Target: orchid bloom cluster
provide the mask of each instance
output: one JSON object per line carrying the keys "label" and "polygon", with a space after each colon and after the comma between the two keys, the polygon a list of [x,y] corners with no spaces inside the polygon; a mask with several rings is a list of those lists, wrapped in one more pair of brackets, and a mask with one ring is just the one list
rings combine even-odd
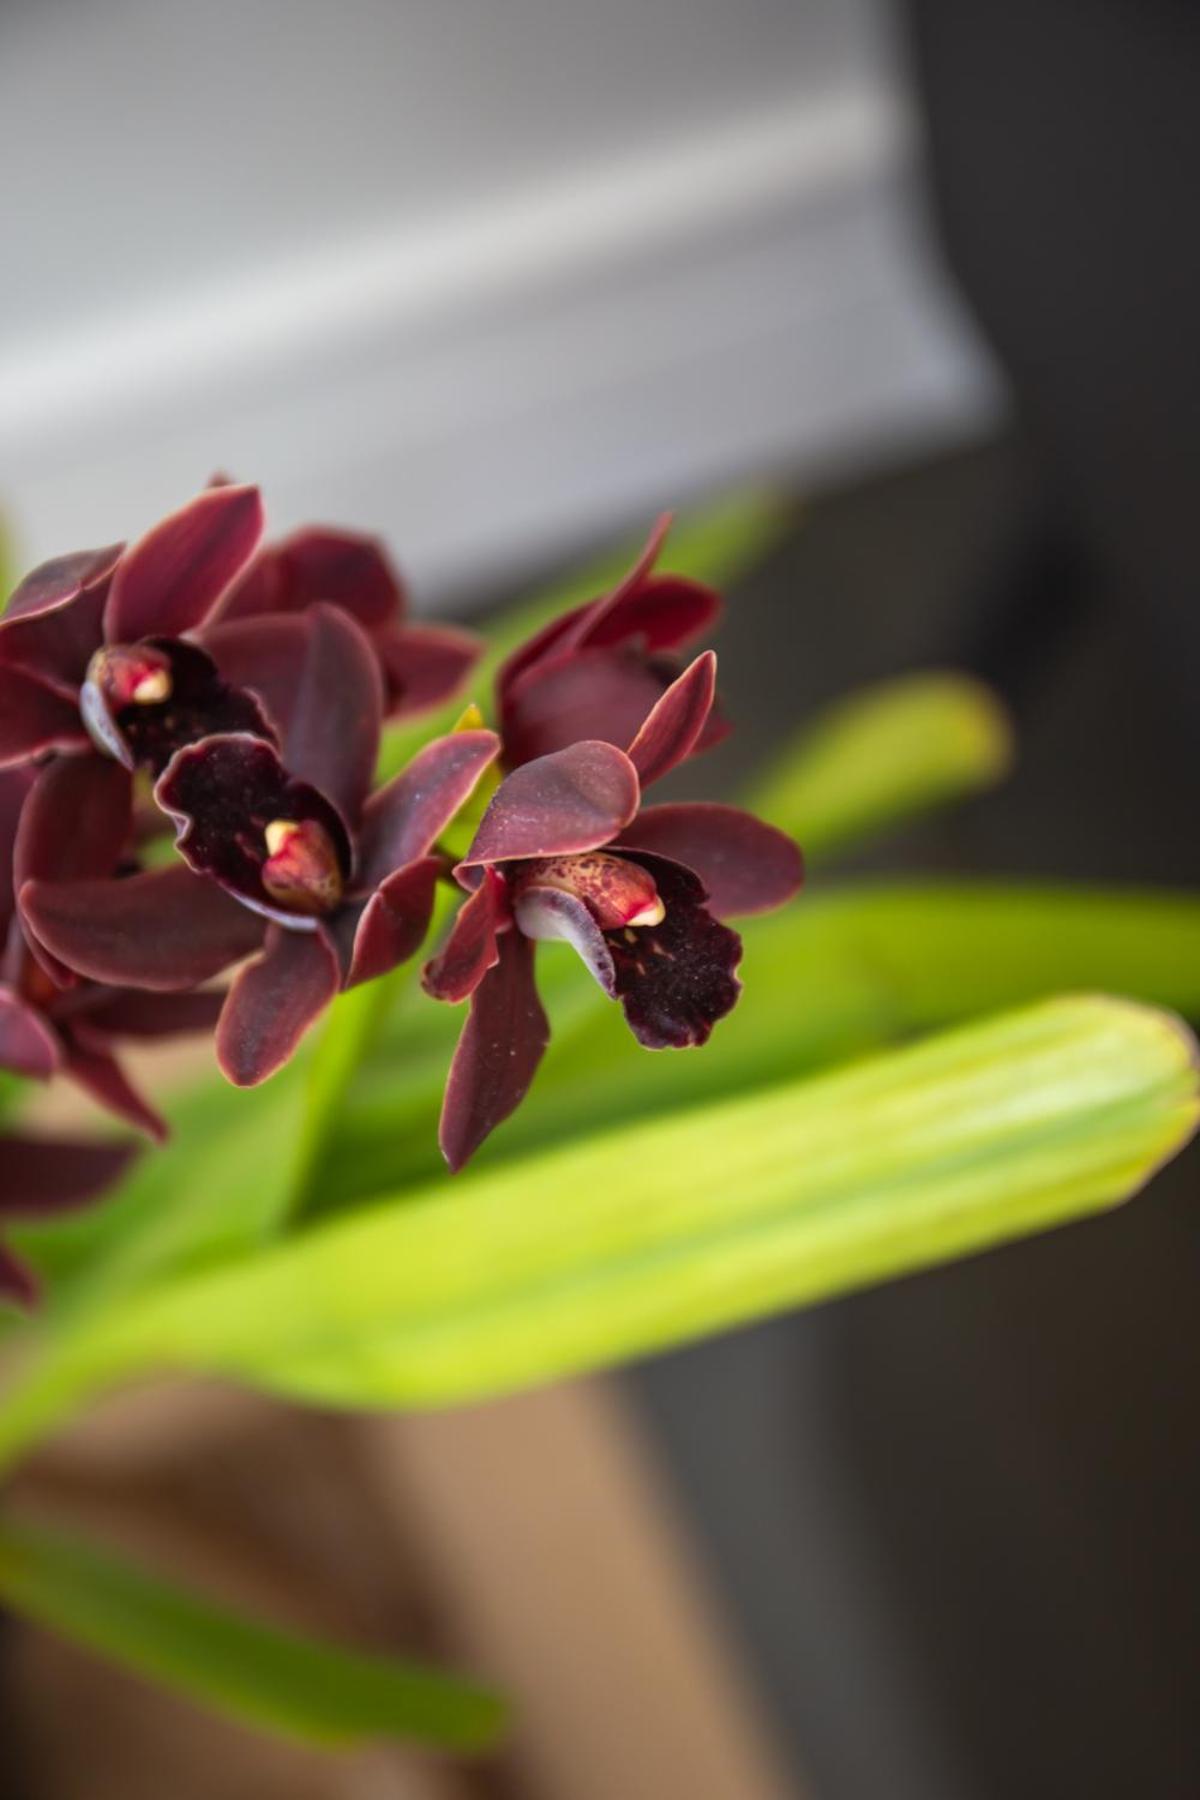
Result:
{"label": "orchid bloom cluster", "polygon": [[[464,685],[482,646],[468,632],[408,621],[403,586],[379,544],[354,532],[312,527],[265,548],[259,491],[219,480],[132,545],[60,557],[29,574],[0,618],[0,1068],[44,1080],[61,1071],[122,1120],[157,1138],[165,1126],[117,1061],[121,1042],[212,1029],[220,1068],[238,1086],[260,1083],[288,1061],[304,1032],[338,992],[380,977],[417,953],[429,934],[439,881],[464,896],[446,939],[423,973],[430,996],[470,1007],[451,1068],[439,1135],[448,1164],[457,1170],[523,1099],[549,1039],[534,981],[535,944],[566,939],[647,1048],[698,1046],[737,1001],[740,941],[724,920],[782,904],[801,884],[800,854],[789,839],[737,809],[715,804],[642,804],[648,786],[725,735],[710,650],[684,666],[677,652],[713,625],[720,603],[703,585],[656,570],[665,521],[619,587],[553,622],[508,658],[497,675],[495,731],[472,709],[383,786],[373,785],[384,722],[438,706]],[[128,1152],[111,1146],[7,1140],[0,1214],[78,1203],[118,1173]],[[495,788],[465,857],[455,861],[442,841],[487,771]],[[24,1298],[30,1279],[15,1258],[0,1252],[0,1290]],[[159,849],[173,829],[175,855],[165,865]]]}

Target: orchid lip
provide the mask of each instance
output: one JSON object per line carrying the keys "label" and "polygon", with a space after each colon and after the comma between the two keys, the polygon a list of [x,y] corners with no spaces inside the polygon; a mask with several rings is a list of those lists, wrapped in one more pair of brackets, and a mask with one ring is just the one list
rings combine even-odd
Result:
{"label": "orchid lip", "polygon": [[318,821],[276,818],[265,826],[264,837],[268,855],[262,869],[263,886],[269,896],[283,906],[306,915],[319,915],[335,910],[342,898],[343,880],[335,849],[327,833]]}

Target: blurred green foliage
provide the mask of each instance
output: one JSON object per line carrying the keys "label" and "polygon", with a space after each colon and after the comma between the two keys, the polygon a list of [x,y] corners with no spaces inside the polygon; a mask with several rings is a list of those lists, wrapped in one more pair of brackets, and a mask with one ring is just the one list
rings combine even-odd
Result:
{"label": "blurred green foliage", "polygon": [[[107,1386],[160,1369],[211,1371],[298,1399],[349,1407],[450,1404],[617,1361],[1080,1215],[1132,1193],[1194,1129],[1198,1091],[1191,1038],[1156,1006],[1200,1017],[1200,900],[1186,895],[956,881],[820,886],[791,908],[745,927],[745,997],[702,1054],[645,1056],[564,946],[542,946],[538,972],[555,1038],[529,1099],[461,1178],[444,1174],[434,1139],[443,1079],[462,1014],[421,997],[414,967],[337,1000],[315,1041],[264,1090],[249,1096],[211,1077],[174,1101],[172,1144],[146,1157],[109,1202],[19,1238],[48,1281],[50,1304],[34,1325],[6,1320],[7,1381],[0,1389],[0,1458],[12,1461]],[[0,1521],[0,1592],[9,1604],[239,1717],[321,1740],[386,1729],[455,1745],[483,1740],[499,1716],[489,1697],[430,1673],[305,1643],[225,1613],[103,1553],[17,1520]],[[787,749],[751,798],[818,860],[999,779],[1011,758],[1009,727],[994,697],[964,676],[941,672],[880,685],[831,710]],[[678,525],[670,565],[724,587],[775,544],[787,515],[773,499],[752,496]],[[634,546],[516,611],[495,636],[474,687],[485,707],[497,661],[534,626],[610,585],[627,567]],[[389,732],[381,765],[388,773],[458,713]],[[1063,991],[1111,990],[1134,1000],[1048,999]]]}

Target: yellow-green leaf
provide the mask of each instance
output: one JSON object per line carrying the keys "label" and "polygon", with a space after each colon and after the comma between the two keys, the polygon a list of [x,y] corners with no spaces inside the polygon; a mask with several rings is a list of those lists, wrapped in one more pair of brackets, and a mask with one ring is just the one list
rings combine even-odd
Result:
{"label": "yellow-green leaf", "polygon": [[1006,774],[1012,759],[1012,735],[1008,719],[998,699],[983,684],[963,674],[933,672],[902,677],[875,685],[834,706],[803,732],[750,797],[753,810],[799,838],[809,859],[821,857],[923,810],[993,784]]}
{"label": "yellow-green leaf", "polygon": [[428,1407],[469,1400],[619,1360],[994,1244],[1107,1205],[1131,1193],[1191,1135],[1198,1113],[1193,1039],[1169,1016],[1131,1003],[1087,997],[1055,1001],[935,1038],[844,1071],[588,1139],[317,1228],[242,1267],[193,1278],[134,1304],[106,1348],[119,1364],[157,1363],[220,1372],[281,1393],[345,1406]]}

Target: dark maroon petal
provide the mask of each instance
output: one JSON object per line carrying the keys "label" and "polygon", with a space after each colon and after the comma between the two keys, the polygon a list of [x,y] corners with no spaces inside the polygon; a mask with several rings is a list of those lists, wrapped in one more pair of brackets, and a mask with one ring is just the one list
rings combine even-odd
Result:
{"label": "dark maroon petal", "polygon": [[[31,1268],[9,1248],[0,1242],[0,1301],[28,1310],[35,1306],[40,1292],[40,1286]],[[0,1139],[0,1154],[3,1150],[4,1141]]]}
{"label": "dark maroon petal", "polygon": [[613,957],[616,995],[621,999],[628,1023],[642,1046],[652,1049],[694,1047],[706,1042],[716,1021],[732,1011],[742,987],[734,972],[742,956],[741,938],[706,911],[702,884],[688,869],[655,857],[647,860],[666,910],[660,924],[605,933]]}
{"label": "dark maroon petal", "polygon": [[485,869],[482,884],[462,905],[442,951],[427,964],[422,974],[422,985],[433,998],[450,1003],[459,1003],[471,994],[499,959],[497,933],[506,911],[506,887],[503,877],[493,870]]}
{"label": "dark maroon petal", "polygon": [[497,671],[495,686],[501,705],[519,680],[544,663],[548,664],[559,647],[573,644],[580,623],[597,602],[590,602],[561,615],[542,628],[511,653]]}
{"label": "dark maroon petal", "polygon": [[103,639],[102,619],[111,574],[123,546],[114,546],[106,550],[81,553],[41,566],[18,588],[0,625],[0,660],[39,675],[68,698],[72,698],[83,681],[89,659]]}
{"label": "dark maroon petal", "polygon": [[209,488],[154,527],[124,554],[113,576],[105,613],[105,635],[109,643],[126,643],[150,636],[179,636],[202,623],[255,552],[263,527],[263,509],[258,489],[246,485]]}
{"label": "dark maroon petal", "polygon": [[[424,942],[429,929],[438,879],[445,865],[439,857],[424,857],[394,871],[363,904],[341,910],[347,913],[354,930],[343,958],[346,971],[343,985],[348,988],[382,976],[414,955]],[[341,950],[344,940],[341,913],[332,921],[332,930]]]}
{"label": "dark maroon petal", "polygon": [[372,641],[383,670],[386,692],[385,708],[389,719],[413,716],[444,702],[460,690],[482,653],[482,641],[471,633],[449,626],[412,624],[376,630]]}
{"label": "dark maroon petal", "polygon": [[23,762],[48,750],[61,750],[86,747],[88,739],[80,717],[77,703],[50,688],[39,678],[20,668],[0,663],[0,767]]}
{"label": "dark maroon petal", "polygon": [[304,615],[283,613],[256,617],[239,617],[208,627],[203,635],[204,648],[212,655],[223,678],[236,688],[252,691],[262,703],[281,743],[286,736],[300,689],[313,622]]}
{"label": "dark maroon petal", "polygon": [[470,1009],[451,1064],[441,1116],[439,1142],[450,1169],[460,1170],[493,1130],[511,1114],[526,1095],[549,1039],[549,1024],[534,984],[534,945],[516,930],[505,933],[499,941],[499,959],[472,994]]}
{"label": "dark maroon petal", "polygon": [[497,673],[496,690],[502,704],[520,677],[536,668],[546,667],[577,651],[587,636],[589,627],[629,592],[636,590],[653,566],[671,523],[671,515],[665,513],[656,522],[643,549],[631,569],[615,589],[561,615],[537,632],[506,659]]}
{"label": "dark maroon petal", "polygon": [[520,766],[504,779],[487,809],[463,867],[483,863],[585,851],[609,842],[635,815],[640,795],[636,772],[625,753],[611,744],[588,740]]}
{"label": "dark maroon petal", "polygon": [[323,795],[305,782],[291,779],[275,751],[263,740],[241,734],[210,737],[177,752],[155,786],[155,799],[180,825],[176,846],[193,871],[212,877],[245,904],[299,928],[313,928],[316,912],[329,909],[322,903],[302,912],[288,907],[264,885],[264,867],[269,857],[267,830],[275,821],[312,822],[319,828],[334,864],[331,873],[336,886],[344,886],[351,873],[351,846],[344,822]]}
{"label": "dark maroon petal", "polygon": [[23,579],[11,596],[4,611],[2,630],[7,631],[16,620],[27,620],[70,607],[84,590],[99,582],[113,570],[124,546],[118,544],[101,549],[71,553],[42,563]]}
{"label": "dark maroon petal", "polygon": [[355,881],[359,890],[372,890],[395,869],[426,855],[472,793],[485,769],[493,762],[500,749],[498,736],[486,729],[451,733],[426,745],[399,775],[370,797],[364,809],[359,841],[359,861]]}
{"label": "dark maroon petal", "polygon": [[285,589],[285,571],[277,545],[268,545],[259,551],[235,580],[209,616],[209,625],[291,610]]}
{"label": "dark maroon petal", "polygon": [[7,987],[0,987],[0,1069],[36,1080],[49,1080],[60,1064],[61,1049],[57,1034],[43,1016]]}
{"label": "dark maroon petal", "polygon": [[[93,753],[54,758],[40,770],[23,810],[13,854],[14,890],[18,891],[31,879],[67,881],[111,874],[119,863],[131,828],[132,786],[130,774],[118,764]],[[75,975],[31,937],[27,947],[52,981],[63,987],[74,985]]]}
{"label": "dark maroon petal", "polygon": [[721,615],[721,600],[713,590],[686,577],[666,573],[646,576],[640,583],[611,598],[604,611],[593,616],[581,641],[592,648],[637,641],[647,653],[675,649],[712,630]]}
{"label": "dark maroon petal", "polygon": [[586,739],[601,740],[626,749],[674,676],[674,670],[665,676],[638,653],[620,650],[582,650],[563,662],[533,672],[512,685],[503,705],[504,758],[510,768]]}
{"label": "dark maroon petal", "polygon": [[136,1089],[111,1052],[100,1042],[91,1042],[79,1032],[71,1031],[64,1035],[64,1072],[103,1108],[156,1142],[164,1142],[169,1135],[168,1128],[162,1117]]}
{"label": "dark maroon petal", "polygon": [[206,1032],[215,1028],[225,997],[224,991],[206,989],[194,992],[117,991],[109,998],[103,991],[90,990],[84,1017],[89,1035],[153,1040],[162,1037]]}
{"label": "dark maroon petal", "polygon": [[302,677],[284,743],[283,759],[292,775],[316,788],[339,808],[352,829],[356,827],[378,757],[383,701],[382,680],[371,646],[361,628],[345,613],[323,604],[313,608],[313,623]]}
{"label": "dark maroon petal", "polygon": [[288,607],[304,608],[324,601],[350,614],[368,631],[398,620],[405,607],[404,585],[378,539],[339,528],[310,527],[295,532],[276,547],[282,570],[282,583]]}
{"label": "dark maroon petal", "polygon": [[629,748],[630,759],[636,768],[642,788],[663,777],[692,753],[701,739],[715,698],[716,656],[707,650],[694,660],[663,694],[645,720]]}
{"label": "dark maroon petal", "polygon": [[576,951],[600,987],[610,998],[616,995],[614,962],[606,934],[600,930],[588,908],[580,898],[559,888],[541,887],[530,885],[523,890],[514,905],[514,919],[519,930],[535,941],[557,939],[569,943]]}
{"label": "dark maroon petal", "polygon": [[32,932],[54,956],[83,975],[108,985],[167,991],[192,988],[214,976],[258,947],[264,929],[262,920],[223,891],[216,883],[179,866],[123,878],[62,883],[28,882],[19,895],[22,914]]}
{"label": "dark maroon petal", "polygon": [[121,859],[131,829],[132,789],[130,774],[120,765],[96,754],[84,754],[56,758],[40,770],[23,810],[14,848],[14,878],[18,890],[28,879],[67,881],[112,874]]}
{"label": "dark maroon petal", "polygon": [[[129,767],[145,767],[158,775],[178,749],[212,735],[242,732],[276,741],[270,722],[256,697],[247,689],[234,686],[224,678],[210,654],[187,641],[158,638],[134,646],[112,648],[94,663],[81,694],[81,705],[93,739],[101,749]],[[151,659],[169,681],[170,692],[162,701],[118,703],[110,690],[129,664]]]}
{"label": "dark maroon petal", "polygon": [[744,916],[773,909],[791,899],[803,884],[803,862],[800,850],[788,836],[739,809],[714,803],[679,803],[648,807],[623,831],[621,845],[661,854],[696,871],[706,889],[711,909],[718,917]]}
{"label": "dark maroon petal", "polygon": [[264,955],[239,973],[230,988],[216,1036],[217,1061],[230,1081],[238,1086],[255,1086],[268,1078],[289,1060],[305,1031],[338,991],[340,973],[334,951],[322,932],[301,934],[273,925],[268,933]]}
{"label": "dark maroon petal", "polygon": [[21,1136],[0,1136],[0,1163],[5,1175],[0,1210],[6,1217],[41,1219],[80,1205],[96,1197],[120,1177],[136,1153],[135,1146],[86,1141],[40,1139]]}
{"label": "dark maroon petal", "polygon": [[0,951],[3,947],[15,904],[13,876],[13,858],[22,809],[35,777],[35,771],[32,765],[0,770]]}

